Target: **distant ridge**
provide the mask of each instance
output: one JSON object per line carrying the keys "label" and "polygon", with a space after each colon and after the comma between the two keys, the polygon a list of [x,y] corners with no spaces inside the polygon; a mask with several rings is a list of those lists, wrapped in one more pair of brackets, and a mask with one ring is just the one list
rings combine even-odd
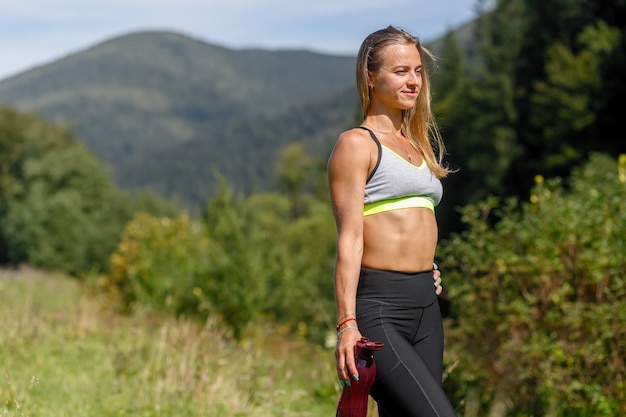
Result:
{"label": "distant ridge", "polygon": [[173,32],[139,32],[120,36],[0,82],[0,103],[11,105],[25,111],[36,112],[53,121],[74,123],[79,134],[98,155],[114,165],[128,157],[154,148],[187,141],[203,131],[225,123],[252,115],[273,116],[313,99],[319,99],[348,85],[353,79],[353,57],[334,56],[302,51],[231,50]]}
{"label": "distant ridge", "polygon": [[[150,187],[166,195],[176,195],[193,206],[203,205],[215,189],[215,172],[221,172],[242,191],[262,190],[271,186],[275,160],[279,151],[292,142],[303,142],[311,152],[325,159],[338,133],[355,124],[358,104],[354,83],[355,56],[332,55],[300,50],[229,49],[178,33],[165,31],[143,31],[118,36],[36,68],[0,81],[0,103],[38,114],[51,121],[73,125],[80,138],[114,170],[116,182],[123,188]],[[436,52],[442,45],[438,39],[430,48]],[[467,32],[467,24],[460,29]]]}

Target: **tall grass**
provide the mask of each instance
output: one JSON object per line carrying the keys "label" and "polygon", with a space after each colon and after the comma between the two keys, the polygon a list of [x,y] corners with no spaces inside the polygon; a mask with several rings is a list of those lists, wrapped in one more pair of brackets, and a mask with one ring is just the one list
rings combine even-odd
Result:
{"label": "tall grass", "polygon": [[28,270],[0,271],[0,417],[137,416],[143,417],[250,416],[333,416],[340,391],[335,379],[333,352],[310,345],[269,328],[257,328],[255,335],[236,343],[213,319],[201,324],[187,319],[160,316],[148,311],[138,311],[130,315],[120,315],[105,299],[89,293],[75,280],[63,276]]}

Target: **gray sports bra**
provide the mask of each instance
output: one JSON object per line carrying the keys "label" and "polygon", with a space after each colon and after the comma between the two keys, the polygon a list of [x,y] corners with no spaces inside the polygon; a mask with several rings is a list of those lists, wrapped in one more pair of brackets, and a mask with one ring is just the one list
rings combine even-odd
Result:
{"label": "gray sports bra", "polygon": [[440,180],[433,175],[424,159],[419,167],[414,166],[390,149],[382,145],[375,135],[370,129],[360,126],[360,128],[368,131],[378,148],[378,160],[365,185],[364,208],[364,216],[370,215],[397,209],[420,207],[428,208],[434,212],[434,208],[441,200],[443,193],[443,188]]}

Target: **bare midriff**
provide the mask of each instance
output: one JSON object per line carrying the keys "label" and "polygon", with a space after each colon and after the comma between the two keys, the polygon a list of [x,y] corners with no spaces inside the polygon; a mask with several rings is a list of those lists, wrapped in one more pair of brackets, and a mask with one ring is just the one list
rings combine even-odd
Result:
{"label": "bare midriff", "polygon": [[364,217],[363,228],[363,247],[362,266],[367,268],[393,270],[408,272],[414,272],[432,269],[438,237],[438,231],[435,215],[431,209],[419,207],[388,211]]}

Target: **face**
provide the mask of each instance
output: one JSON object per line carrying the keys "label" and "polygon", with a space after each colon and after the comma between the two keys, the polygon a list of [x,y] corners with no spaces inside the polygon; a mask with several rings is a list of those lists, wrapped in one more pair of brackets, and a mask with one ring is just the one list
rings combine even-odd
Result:
{"label": "face", "polygon": [[369,91],[372,104],[378,103],[396,110],[407,110],[412,108],[421,90],[422,84],[422,64],[420,55],[415,45],[411,44],[401,45],[395,44],[387,46],[381,51],[382,65],[378,71],[369,73],[370,82],[374,88]]}

